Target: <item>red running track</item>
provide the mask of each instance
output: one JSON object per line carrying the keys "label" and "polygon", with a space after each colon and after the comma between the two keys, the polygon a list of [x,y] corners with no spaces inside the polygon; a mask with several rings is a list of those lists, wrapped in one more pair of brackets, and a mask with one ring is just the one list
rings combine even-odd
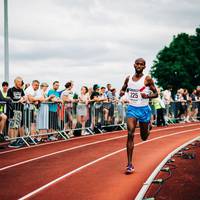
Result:
{"label": "red running track", "polygon": [[166,128],[154,128],[149,138],[146,142],[142,142],[137,129],[135,138],[134,163],[136,170],[134,174],[128,176],[123,173],[126,165],[126,153],[125,149],[126,139],[126,131],[122,131],[113,133],[85,137],[28,148],[0,153],[0,199],[54,199],[85,200],[112,200],[128,200],[134,198],[145,181],[155,168],[162,160],[170,152],[187,141],[200,135],[200,123],[181,124],[170,126]]}

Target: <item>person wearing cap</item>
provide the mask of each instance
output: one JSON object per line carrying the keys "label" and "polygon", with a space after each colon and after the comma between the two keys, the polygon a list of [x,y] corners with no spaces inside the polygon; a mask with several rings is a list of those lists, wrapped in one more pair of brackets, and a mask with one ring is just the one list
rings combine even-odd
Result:
{"label": "person wearing cap", "polygon": [[93,87],[93,91],[90,97],[91,107],[91,113],[93,121],[93,125],[96,126],[98,123],[99,118],[101,118],[101,123],[102,121],[102,117],[104,116],[99,114],[103,114],[102,107],[102,106],[101,102],[103,101],[100,96],[100,86],[98,84],[94,84]]}
{"label": "person wearing cap", "polygon": [[149,75],[147,76],[143,74],[143,71],[146,67],[146,63],[144,59],[143,58],[139,58],[135,60],[134,65],[135,72],[132,76],[130,75],[126,78],[122,88],[120,92],[120,96],[123,96],[127,91],[129,101],[127,110],[126,114],[127,118],[127,126],[128,130],[127,145],[127,157],[128,163],[126,169],[126,174],[130,174],[133,173],[134,169],[132,162],[132,158],[134,146],[134,134],[137,122],[138,121],[139,121],[140,129],[140,134],[141,138],[145,141],[148,137],[150,132],[151,126],[150,122],[151,116],[151,110],[149,104],[149,99],[158,97],[157,89],[156,88],[152,79]]}

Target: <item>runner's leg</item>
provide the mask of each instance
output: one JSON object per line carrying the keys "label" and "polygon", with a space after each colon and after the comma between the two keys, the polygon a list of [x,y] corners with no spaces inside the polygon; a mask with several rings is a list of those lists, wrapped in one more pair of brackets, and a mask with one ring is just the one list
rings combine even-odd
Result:
{"label": "runner's leg", "polygon": [[149,136],[151,127],[150,128],[150,123],[149,122],[145,123],[147,122],[141,122],[139,123],[140,127],[140,134],[141,138],[143,141],[147,140],[148,136]]}
{"label": "runner's leg", "polygon": [[127,153],[128,165],[132,164],[132,157],[134,146],[134,134],[137,122],[137,119],[135,118],[127,118],[128,135],[127,140]]}

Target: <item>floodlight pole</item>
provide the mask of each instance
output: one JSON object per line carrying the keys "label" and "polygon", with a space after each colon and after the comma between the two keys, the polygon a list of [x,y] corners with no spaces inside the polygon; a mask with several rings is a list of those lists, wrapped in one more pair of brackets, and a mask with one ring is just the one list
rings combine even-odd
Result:
{"label": "floodlight pole", "polygon": [[8,5],[7,0],[4,0],[4,81],[10,82],[9,81],[9,49],[8,34]]}

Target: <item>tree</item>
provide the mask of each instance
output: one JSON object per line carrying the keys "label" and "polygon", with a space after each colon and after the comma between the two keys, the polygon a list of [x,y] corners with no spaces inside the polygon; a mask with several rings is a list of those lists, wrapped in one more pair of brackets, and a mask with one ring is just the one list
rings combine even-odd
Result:
{"label": "tree", "polygon": [[200,85],[200,28],[196,28],[196,35],[191,36],[185,33],[182,33],[175,36],[169,46],[170,47],[164,47],[157,55],[152,68],[151,72],[152,76],[156,79],[157,85],[165,89],[169,86],[171,86],[174,92],[180,88],[186,88],[190,91],[194,89],[198,85]]}

